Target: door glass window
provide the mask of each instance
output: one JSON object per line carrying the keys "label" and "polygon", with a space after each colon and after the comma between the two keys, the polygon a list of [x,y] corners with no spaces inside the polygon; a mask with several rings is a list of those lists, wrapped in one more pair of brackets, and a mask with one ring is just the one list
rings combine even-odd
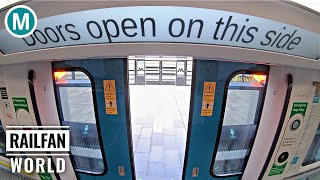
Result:
{"label": "door glass window", "polygon": [[237,74],[232,78],[227,87],[226,100],[223,119],[223,123],[220,136],[220,140],[217,148],[217,152],[214,160],[213,171],[216,176],[224,176],[242,173],[244,169],[250,153],[254,140],[258,122],[262,109],[262,104],[265,88],[265,86],[267,75],[247,74]]}
{"label": "door glass window", "polygon": [[0,155],[5,156],[6,152],[6,137],[4,127],[3,127],[1,119],[0,120]]}
{"label": "door glass window", "polygon": [[307,154],[307,155],[302,164],[304,166],[320,161],[320,123],[319,125],[315,135],[312,143]]}
{"label": "door glass window", "polygon": [[70,126],[70,146],[73,164],[75,169],[78,171],[96,174],[104,173],[105,167],[101,150],[101,146],[97,129],[93,92],[92,82],[86,74],[80,71],[66,71],[62,72],[54,72],[55,80],[55,86],[57,95],[58,109],[60,112],[60,118],[62,121],[62,125],[66,126]]}

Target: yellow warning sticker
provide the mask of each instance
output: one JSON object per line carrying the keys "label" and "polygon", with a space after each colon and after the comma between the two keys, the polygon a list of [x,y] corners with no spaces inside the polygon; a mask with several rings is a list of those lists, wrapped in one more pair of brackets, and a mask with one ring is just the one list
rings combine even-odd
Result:
{"label": "yellow warning sticker", "polygon": [[201,116],[212,116],[213,109],[214,103],[214,99],[216,86],[216,82],[204,82],[203,95],[202,101]]}
{"label": "yellow warning sticker", "polygon": [[103,81],[104,87],[105,104],[106,108],[106,114],[112,114],[116,115],[117,113],[117,108],[116,93],[116,89],[115,80],[105,80]]}

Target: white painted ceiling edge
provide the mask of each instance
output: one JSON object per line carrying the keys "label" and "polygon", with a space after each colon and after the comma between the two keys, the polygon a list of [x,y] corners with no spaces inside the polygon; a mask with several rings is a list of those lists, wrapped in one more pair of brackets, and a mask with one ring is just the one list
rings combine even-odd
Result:
{"label": "white painted ceiling edge", "polygon": [[22,0],[1,0],[0,3],[0,9],[10,6],[21,1]]}
{"label": "white painted ceiling edge", "polygon": [[318,0],[291,0],[291,1],[306,7],[311,9],[319,13],[320,13],[320,1]]}
{"label": "white painted ceiling edge", "polygon": [[[243,48],[239,48],[226,46],[189,44],[177,43],[122,43],[120,44],[97,44],[54,48],[17,53],[6,55],[0,54],[0,64],[9,64],[22,62],[39,61],[49,61],[69,59],[75,59],[95,57],[102,57],[106,58],[115,57],[121,57],[125,58],[130,55],[164,55],[191,56],[195,59],[222,59],[236,61],[260,63],[267,63],[277,65],[285,65],[316,69],[320,69],[320,62],[311,59],[274,52]],[[96,1],[90,2],[86,1],[70,1],[66,2],[52,1],[33,1],[24,3],[36,11],[39,19],[59,14],[99,8],[148,5],[159,6],[163,5],[172,6],[181,6],[196,7],[222,10],[241,13],[269,19],[296,26],[320,34],[319,14],[307,10],[289,3],[282,1],[246,1],[239,3],[227,1],[156,1]],[[5,14],[7,10],[5,10],[0,13],[0,21],[3,22]],[[0,29],[3,29],[3,23],[0,23]]]}

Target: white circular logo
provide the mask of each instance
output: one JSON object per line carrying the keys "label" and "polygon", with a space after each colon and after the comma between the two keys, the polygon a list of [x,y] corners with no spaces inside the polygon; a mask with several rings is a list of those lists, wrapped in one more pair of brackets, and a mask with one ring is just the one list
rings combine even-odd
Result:
{"label": "white circular logo", "polygon": [[32,34],[36,28],[37,26],[37,17],[34,11],[30,8],[24,5],[18,5],[13,7],[6,13],[6,14],[4,23],[7,30],[12,36],[19,38],[24,38]]}

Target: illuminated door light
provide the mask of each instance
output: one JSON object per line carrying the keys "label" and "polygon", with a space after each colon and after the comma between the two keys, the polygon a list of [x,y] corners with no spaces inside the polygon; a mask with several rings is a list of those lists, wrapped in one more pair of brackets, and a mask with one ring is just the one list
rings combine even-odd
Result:
{"label": "illuminated door light", "polygon": [[251,76],[260,83],[265,83],[266,79],[266,76],[264,75],[259,75],[255,74]]}
{"label": "illuminated door light", "polygon": [[66,75],[66,72],[54,72],[54,76],[56,80],[59,80]]}

